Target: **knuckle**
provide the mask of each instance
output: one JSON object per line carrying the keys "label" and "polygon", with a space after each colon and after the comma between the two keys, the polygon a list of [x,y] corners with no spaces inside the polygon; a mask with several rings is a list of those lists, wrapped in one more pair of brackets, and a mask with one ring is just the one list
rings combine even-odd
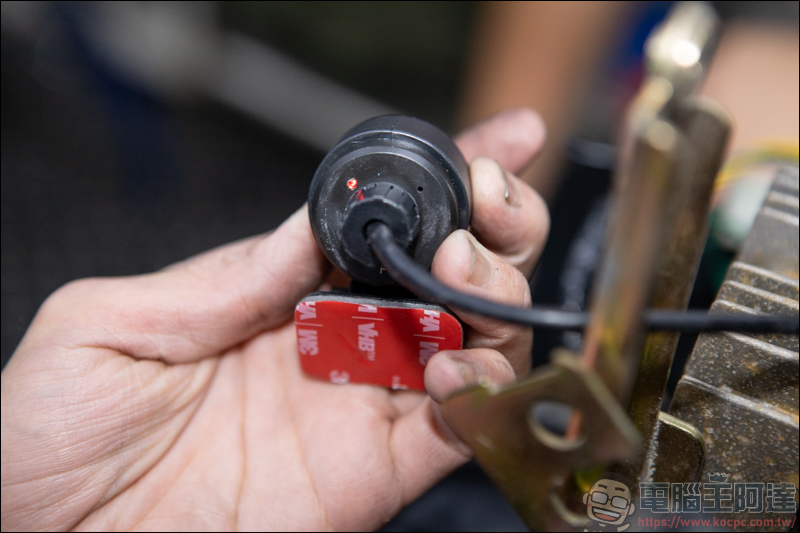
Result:
{"label": "knuckle", "polygon": [[[483,317],[474,317],[470,324],[473,329],[467,336],[467,346],[477,348],[488,348],[498,350],[504,353],[529,350],[532,339],[532,330],[528,327]],[[497,281],[491,286],[486,288],[485,296],[504,304],[519,307],[527,307],[531,304],[530,288],[522,273],[514,267],[500,260],[501,265],[500,274]]]}
{"label": "knuckle", "polygon": [[502,179],[503,175],[505,171],[502,167],[496,160],[486,156],[481,156],[474,159],[470,164],[470,168],[471,174],[475,181],[475,185],[479,187],[488,185],[494,181]]}
{"label": "knuckle", "polygon": [[516,110],[516,118],[517,138],[524,142],[531,144],[540,142],[540,135],[544,134],[545,126],[544,121],[541,115],[532,109],[523,107]]}
{"label": "knuckle", "polygon": [[495,323],[487,323],[478,331],[474,331],[468,335],[466,344],[468,348],[487,348],[497,350],[505,353],[514,352],[519,348],[524,348],[532,339],[532,334],[531,329],[523,326],[506,325],[497,321],[492,321]]}
{"label": "knuckle", "polygon": [[546,235],[549,230],[550,224],[550,218],[549,209],[546,202],[539,193],[525,183],[526,191],[526,196],[530,198],[527,202],[531,206],[525,211],[529,213],[533,222],[533,226],[542,231]]}
{"label": "knuckle", "polygon": [[523,275],[518,269],[504,261],[497,259],[502,262],[500,270],[500,279],[497,287],[502,290],[501,296],[503,303],[520,307],[530,305],[531,298],[530,293],[530,288],[527,281]]}
{"label": "knuckle", "polygon": [[49,295],[40,307],[38,314],[45,317],[67,313],[73,313],[79,303],[96,298],[98,294],[107,287],[108,280],[96,278],[85,278],[68,282]]}
{"label": "knuckle", "polygon": [[53,308],[59,308],[70,303],[76,298],[81,297],[89,293],[93,289],[96,284],[95,280],[91,279],[80,279],[71,281],[62,286],[52,293],[45,301],[45,306]]}
{"label": "knuckle", "polygon": [[498,356],[493,359],[493,363],[496,370],[495,374],[504,378],[512,378],[516,376],[516,373],[510,361],[500,353],[498,353]]}
{"label": "knuckle", "polygon": [[482,204],[475,209],[473,214],[472,227],[479,232],[506,238],[511,239],[509,232],[514,236],[519,234],[519,222],[514,214],[509,213],[499,204]]}
{"label": "knuckle", "polygon": [[546,133],[546,127],[542,116],[537,112],[530,108],[524,107],[509,110],[507,114],[509,125],[505,130],[507,137],[506,143],[513,143],[519,146],[534,148],[541,144]]}
{"label": "knuckle", "polygon": [[488,347],[480,347],[468,351],[471,363],[476,369],[475,381],[483,377],[489,378],[493,381],[499,380],[503,381],[511,376],[515,376],[515,371],[512,365],[502,352],[494,348]]}
{"label": "knuckle", "polygon": [[471,224],[474,231],[493,240],[501,241],[517,249],[534,247],[540,241],[544,240],[549,232],[550,224],[549,211],[546,204],[539,194],[526,184],[521,182],[518,186],[522,193],[522,200],[519,205],[512,205],[497,201],[475,202]]}

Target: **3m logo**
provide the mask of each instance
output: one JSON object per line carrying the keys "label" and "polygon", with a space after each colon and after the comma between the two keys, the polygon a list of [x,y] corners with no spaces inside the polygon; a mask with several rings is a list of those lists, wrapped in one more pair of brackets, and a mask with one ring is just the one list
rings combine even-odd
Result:
{"label": "3m logo", "polygon": [[439,351],[439,342],[420,341],[419,358],[419,363],[424,366],[430,359],[433,355]]}
{"label": "3m logo", "polygon": [[358,325],[358,349],[365,355],[368,360],[373,361],[375,360],[375,339],[378,335],[378,333],[375,329],[375,323],[367,323]]}
{"label": "3m logo", "polygon": [[424,317],[420,319],[420,323],[423,327],[423,333],[432,332],[438,332],[440,329],[439,319],[440,313],[436,311],[426,310],[424,312]]}
{"label": "3m logo", "polygon": [[319,353],[319,344],[316,330],[297,329],[298,337],[298,351],[303,355],[309,355],[314,356]]}
{"label": "3m logo", "polygon": [[399,301],[334,293],[326,295],[317,293],[309,296],[296,306],[294,315],[300,364],[305,374],[333,383],[367,383],[394,389],[425,390],[424,373],[426,366],[433,355],[443,350],[460,350],[463,344],[463,328],[457,318],[442,308],[413,301]]}
{"label": "3m logo", "polygon": [[315,307],[316,302],[303,302],[298,305],[296,309],[300,315],[300,320],[315,319],[317,315]]}

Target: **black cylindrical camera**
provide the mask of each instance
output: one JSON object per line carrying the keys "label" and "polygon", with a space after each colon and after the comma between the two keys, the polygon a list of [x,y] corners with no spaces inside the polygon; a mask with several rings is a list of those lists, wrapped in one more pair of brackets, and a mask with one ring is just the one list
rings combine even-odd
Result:
{"label": "black cylindrical camera", "polygon": [[399,115],[386,115],[367,120],[348,131],[323,160],[316,172],[310,188],[308,201],[311,226],[318,244],[330,261],[356,281],[372,285],[385,285],[395,283],[381,267],[366,241],[366,228],[372,222],[383,222],[391,229],[397,243],[420,265],[429,268],[436,250],[445,238],[456,229],[466,229],[470,219],[471,190],[468,164],[451,138],[433,125],[415,118]]}

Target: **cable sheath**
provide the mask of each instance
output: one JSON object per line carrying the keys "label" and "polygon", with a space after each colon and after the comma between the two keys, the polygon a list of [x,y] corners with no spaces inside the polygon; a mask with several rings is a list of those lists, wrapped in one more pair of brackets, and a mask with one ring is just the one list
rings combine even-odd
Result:
{"label": "cable sheath", "polygon": [[[582,331],[588,323],[588,313],[577,312],[542,306],[534,306],[527,308],[512,307],[457,291],[437,281],[429,272],[418,265],[396,244],[390,228],[379,222],[373,222],[366,228],[367,240],[372,250],[393,279],[422,299],[439,303],[484,316],[512,323],[546,329]],[[651,331],[674,331],[692,333],[719,331],[731,331],[753,333],[768,333],[797,334],[800,326],[797,318],[787,316],[710,314],[704,311],[679,311],[650,309],[643,313],[644,326]]]}

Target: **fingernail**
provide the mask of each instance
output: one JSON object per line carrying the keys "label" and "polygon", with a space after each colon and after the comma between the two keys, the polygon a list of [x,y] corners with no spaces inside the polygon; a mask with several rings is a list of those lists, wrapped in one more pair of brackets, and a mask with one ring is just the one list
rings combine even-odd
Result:
{"label": "fingernail", "polygon": [[465,233],[472,249],[473,254],[473,264],[471,274],[468,280],[470,284],[481,287],[485,287],[489,285],[494,281],[497,270],[494,264],[488,256],[488,252],[472,235]]}

